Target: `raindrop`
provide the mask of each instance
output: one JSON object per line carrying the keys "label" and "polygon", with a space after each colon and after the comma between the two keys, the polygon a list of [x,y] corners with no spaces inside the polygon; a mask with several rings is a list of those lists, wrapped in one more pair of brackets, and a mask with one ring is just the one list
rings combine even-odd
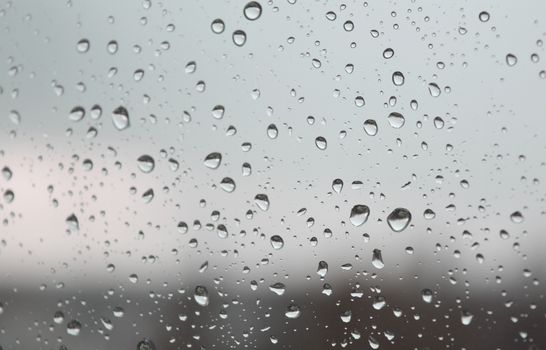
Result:
{"label": "raindrop", "polygon": [[389,123],[391,126],[392,127],[397,129],[402,127],[405,124],[405,120],[404,116],[400,113],[396,112],[391,112],[387,118]]}
{"label": "raindrop", "polygon": [[290,319],[296,319],[300,317],[301,315],[301,311],[298,305],[294,304],[290,304],[287,308],[286,313],[285,311],[285,316]]}
{"label": "raindrop", "polygon": [[233,32],[232,37],[233,42],[235,45],[240,47],[244,45],[247,39],[246,34],[243,30],[237,30]]}
{"label": "raindrop", "polygon": [[399,71],[395,71],[392,75],[392,81],[395,86],[400,86],[404,84],[405,79],[404,74]]}
{"label": "raindrop", "polygon": [[221,181],[220,183],[220,187],[225,191],[229,193],[233,192],[236,188],[236,185],[233,179],[229,177],[224,177]]}
{"label": "raindrop", "polygon": [[427,303],[431,303],[432,301],[433,296],[433,292],[429,289],[423,289],[421,293],[422,299]]}
{"label": "raindrop", "polygon": [[326,275],[328,271],[328,266],[327,262],[323,261],[320,261],[318,265],[317,272],[318,275],[322,278],[324,278]]}
{"label": "raindrop", "polygon": [[70,111],[69,118],[72,121],[77,122],[83,119],[85,115],[85,111],[83,107],[78,106],[76,107],[75,107]]}
{"label": "raindrop", "polygon": [[205,157],[204,161],[204,165],[209,168],[212,169],[216,169],[220,166],[222,158],[221,154],[217,152],[212,152]]}
{"label": "raindrop", "polygon": [[275,124],[270,124],[267,129],[267,134],[270,139],[276,139],[278,135],[278,130]]}
{"label": "raindrop", "polygon": [[481,22],[485,22],[489,21],[490,17],[490,14],[488,12],[484,11],[483,11],[479,13],[479,19]]}
{"label": "raindrop", "polygon": [[89,40],[85,39],[81,39],[77,44],[77,51],[80,53],[84,53],[88,52],[89,48],[90,48],[90,44]]}
{"label": "raindrop", "polygon": [[400,232],[407,228],[410,222],[412,217],[410,211],[404,208],[396,208],[389,214],[387,218],[387,222],[389,226],[392,230],[396,232]]}
{"label": "raindrop", "polygon": [[219,34],[221,34],[225,29],[225,25],[223,20],[218,18],[218,19],[213,20],[211,24],[211,29],[214,33]]}
{"label": "raindrop", "polygon": [[332,187],[333,191],[334,191],[339,194],[342,191],[344,183],[343,182],[341,179],[337,178],[338,179],[334,179],[332,183]]}
{"label": "raindrop", "polygon": [[245,5],[243,13],[244,13],[245,18],[251,21],[253,21],[257,19],[261,16],[262,9],[261,5],[257,2],[255,1],[251,1]]}
{"label": "raindrop", "polygon": [[265,194],[257,194],[254,199],[255,204],[263,211],[267,211],[269,209],[270,203],[267,195]]}
{"label": "raindrop", "polygon": [[363,127],[366,134],[370,136],[374,136],[376,135],[378,131],[378,127],[376,121],[372,119],[369,119],[364,122]]}
{"label": "raindrop", "polygon": [[440,96],[441,92],[441,90],[439,86],[435,83],[429,83],[428,85],[428,89],[430,94],[432,97],[436,97]]}
{"label": "raindrop", "polygon": [[377,249],[374,249],[373,252],[372,260],[372,264],[375,268],[380,269],[381,269],[384,267],[384,263],[382,259],[381,250]]}
{"label": "raindrop", "polygon": [[461,323],[466,326],[467,325],[468,325],[472,322],[473,316],[471,313],[465,310],[464,309],[461,313]]}
{"label": "raindrop", "polygon": [[385,59],[389,59],[393,57],[394,55],[394,50],[392,48],[388,48],[383,51],[383,56]]}
{"label": "raindrop", "polygon": [[207,291],[206,287],[202,286],[198,286],[195,288],[194,295],[194,299],[197,303],[198,305],[203,306],[207,306],[209,303],[208,291]]}
{"label": "raindrop", "polygon": [[149,339],[147,338],[142,339],[137,345],[137,350],[155,350],[156,348],[154,343]]}
{"label": "raindrop", "polygon": [[81,330],[81,323],[76,320],[72,320],[67,323],[67,333],[70,335],[75,336],[79,335],[79,334]]}
{"label": "raindrop", "polygon": [[524,218],[521,212],[517,211],[514,211],[510,216],[511,221],[515,223],[522,223],[524,220]]}
{"label": "raindrop", "polygon": [[130,125],[129,115],[127,110],[125,107],[119,106],[119,107],[115,109],[112,113],[112,117],[113,123],[117,130],[123,130],[129,127]]}
{"label": "raindrop", "polygon": [[508,66],[512,66],[516,65],[517,61],[517,57],[515,55],[511,54],[507,54],[506,57],[506,62]]}
{"label": "raindrop", "polygon": [[353,206],[350,213],[350,222],[356,227],[363,225],[367,220],[369,216],[370,212],[370,210],[368,206],[360,204]]}
{"label": "raindrop", "polygon": [[284,242],[282,238],[278,235],[274,235],[270,237],[270,242],[273,248],[276,250],[282,249],[284,245]]}
{"label": "raindrop", "polygon": [[315,142],[316,147],[321,150],[325,150],[327,147],[327,142],[325,138],[321,136],[317,136],[319,137],[316,137]]}
{"label": "raindrop", "polygon": [[225,111],[225,110],[224,106],[220,105],[216,105],[212,110],[212,116],[216,119],[222,119],[224,115]]}
{"label": "raindrop", "polygon": [[155,162],[153,158],[151,156],[147,155],[141,155],[137,160],[138,168],[144,173],[149,173],[153,170],[155,166]]}

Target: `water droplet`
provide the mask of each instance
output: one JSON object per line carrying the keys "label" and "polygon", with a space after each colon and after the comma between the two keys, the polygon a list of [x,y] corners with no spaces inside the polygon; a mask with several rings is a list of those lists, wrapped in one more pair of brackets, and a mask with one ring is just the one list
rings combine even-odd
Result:
{"label": "water droplet", "polygon": [[67,323],[67,333],[70,335],[75,336],[79,335],[79,334],[81,330],[81,323],[76,320],[72,320]]}
{"label": "water droplet", "polygon": [[332,11],[328,11],[326,14],[326,18],[331,21],[334,21],[337,17],[336,13]]}
{"label": "water droplet", "polygon": [[383,51],[383,56],[385,59],[389,59],[393,57],[394,55],[394,50],[392,48],[388,48]]}
{"label": "water droplet", "polygon": [[212,116],[216,119],[222,119],[224,115],[225,111],[225,110],[224,106],[220,105],[216,105],[212,110]]}
{"label": "water droplet", "polygon": [[517,62],[517,58],[514,54],[510,54],[510,53],[506,55],[506,62],[508,66],[515,66]]}
{"label": "water droplet", "polygon": [[364,122],[363,127],[366,134],[370,136],[374,136],[377,134],[378,130],[377,122],[376,121],[372,119],[369,119]]}
{"label": "water droplet", "polygon": [[220,183],[220,187],[225,191],[229,193],[233,192],[236,188],[236,185],[233,179],[229,177],[224,177],[221,181]]}
{"label": "water droplet", "polygon": [[473,314],[465,310],[464,309],[461,313],[461,323],[466,326],[470,324],[473,318]]}
{"label": "water droplet", "polygon": [[203,306],[207,306],[209,303],[208,291],[207,291],[206,287],[202,286],[198,286],[195,288],[194,295],[194,299],[198,305]]}
{"label": "water droplet", "polygon": [[488,12],[484,11],[483,11],[479,13],[479,19],[481,22],[485,22],[489,21],[490,17],[490,14]]}
{"label": "water droplet", "polygon": [[369,216],[370,212],[370,210],[368,206],[360,204],[353,206],[350,213],[350,222],[356,227],[363,225],[367,220]]}
{"label": "water droplet", "polygon": [[298,305],[294,304],[290,304],[287,308],[286,313],[285,311],[285,316],[290,319],[296,319],[300,317],[302,312],[301,311]]}
{"label": "water droplet", "polygon": [[348,32],[351,32],[354,28],[354,23],[352,21],[348,20],[349,21],[346,21],[343,25],[344,30]]}
{"label": "water droplet", "polygon": [[275,124],[270,124],[267,129],[267,134],[270,139],[276,139],[278,135],[278,130]]}
{"label": "water droplet", "polygon": [[402,127],[405,124],[405,120],[404,116],[400,113],[396,112],[391,112],[387,118],[389,123],[391,126],[392,127],[397,129]]}
{"label": "water droplet", "polygon": [[83,107],[77,106],[78,107],[74,107],[70,112],[69,116],[69,120],[76,122],[77,122],[83,119],[85,115],[85,111]]}
{"label": "water droplet", "polygon": [[211,24],[211,29],[214,33],[219,34],[223,33],[223,32],[225,29],[225,25],[223,20],[218,18],[214,20],[213,20]]}
{"label": "water droplet", "polygon": [[118,45],[117,41],[113,40],[111,40],[107,45],[107,50],[109,54],[115,54],[118,50]]}
{"label": "water droplet", "polygon": [[337,194],[341,193],[344,184],[342,180],[338,178],[339,179],[334,179],[332,183],[332,188]]}
{"label": "water droplet", "polygon": [[155,344],[149,339],[147,338],[142,339],[137,345],[137,350],[156,350]]}
{"label": "water droplet", "polygon": [[327,147],[327,142],[325,138],[321,136],[320,136],[315,139],[315,144],[317,148],[321,150],[325,150]]}
{"label": "water droplet", "polygon": [[147,155],[141,155],[137,160],[138,168],[144,173],[149,173],[153,170],[155,166],[155,162],[153,158],[151,156]]}
{"label": "water droplet", "polygon": [[273,292],[278,295],[283,295],[285,292],[285,286],[283,283],[279,282],[278,282],[268,287]]}
{"label": "water droplet", "polygon": [[430,94],[432,97],[436,97],[440,96],[441,92],[441,90],[439,86],[435,83],[429,83],[428,85],[428,89]]}
{"label": "water droplet", "polygon": [[373,252],[372,260],[372,264],[375,268],[380,269],[381,269],[384,267],[384,263],[382,259],[381,250],[377,249],[374,249]]}
{"label": "water droplet", "polygon": [[112,117],[113,123],[117,130],[123,130],[129,127],[130,125],[129,114],[126,108],[121,106],[117,107],[112,113]]}
{"label": "water droplet", "polygon": [[387,222],[389,226],[392,230],[396,232],[400,232],[407,228],[410,223],[412,217],[410,211],[404,208],[396,208],[389,214],[387,218]]}
{"label": "water droplet", "polygon": [[284,242],[282,238],[278,235],[274,235],[270,237],[270,242],[273,248],[277,250],[282,249],[284,245]]}
{"label": "water droplet", "polygon": [[205,157],[204,161],[204,165],[209,168],[213,169],[217,169],[220,165],[221,164],[222,156],[220,153],[216,152],[212,152]]}
{"label": "water droplet", "polygon": [[79,223],[78,219],[75,214],[72,214],[68,216],[65,221],[68,226],[69,229],[74,231],[79,230]]}
{"label": "water droplet", "polygon": [[196,63],[195,61],[191,61],[187,63],[185,67],[185,73],[187,74],[191,74],[195,72],[196,70]]}
{"label": "water droplet", "polygon": [[434,211],[430,209],[426,209],[423,214],[424,218],[428,220],[434,219],[436,215]]}
{"label": "water droplet", "polygon": [[324,278],[326,275],[328,271],[328,266],[327,262],[323,261],[320,261],[317,268],[317,273],[320,277]]}
{"label": "water droplet", "polygon": [[89,48],[90,48],[90,44],[89,40],[85,39],[81,39],[77,44],[77,51],[80,53],[84,53],[88,52]]}
{"label": "water droplet", "polygon": [[233,43],[237,46],[241,47],[242,46],[246,43],[246,38],[247,40],[246,33],[242,30],[237,30],[233,32],[232,37]]}
{"label": "water droplet", "polygon": [[400,86],[404,84],[405,79],[404,74],[399,71],[395,71],[392,75],[392,81],[395,86]]}
{"label": "water droplet", "polygon": [[349,310],[345,311],[340,315],[341,320],[345,323],[349,323],[351,320],[352,316],[352,312]]}
{"label": "water droplet", "polygon": [[263,211],[267,211],[269,209],[270,203],[267,195],[265,194],[257,194],[254,199],[255,204]]}
{"label": "water droplet", "polygon": [[253,21],[257,19],[261,16],[262,9],[261,5],[257,2],[255,1],[251,1],[245,5],[243,13],[244,13],[245,18],[251,21]]}
{"label": "water droplet", "polygon": [[515,223],[522,223],[524,220],[524,218],[521,212],[517,211],[514,211],[510,216],[511,221]]}
{"label": "water droplet", "polygon": [[433,292],[429,289],[423,289],[421,293],[422,299],[427,303],[431,303],[432,301],[433,296]]}

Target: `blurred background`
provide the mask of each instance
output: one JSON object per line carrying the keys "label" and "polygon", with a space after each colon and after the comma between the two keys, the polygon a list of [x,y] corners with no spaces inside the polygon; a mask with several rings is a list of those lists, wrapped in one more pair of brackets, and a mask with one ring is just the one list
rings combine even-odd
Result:
{"label": "blurred background", "polygon": [[0,335],[0,349],[401,349],[546,349],[545,251],[546,197],[546,68],[543,42],[546,38],[546,3],[539,1],[368,1],[171,1],[0,0]]}

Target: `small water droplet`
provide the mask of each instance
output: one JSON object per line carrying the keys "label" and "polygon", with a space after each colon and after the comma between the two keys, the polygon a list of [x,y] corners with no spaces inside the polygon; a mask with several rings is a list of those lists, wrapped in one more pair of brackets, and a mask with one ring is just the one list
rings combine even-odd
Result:
{"label": "small water droplet", "polygon": [[334,179],[332,183],[332,188],[337,194],[341,193],[344,184],[342,180],[338,178],[339,179]]}
{"label": "small water droplet", "polygon": [[153,158],[151,156],[147,155],[141,155],[137,160],[138,168],[144,173],[149,173],[153,170],[155,166],[155,162]]}
{"label": "small water droplet", "polygon": [[206,287],[202,286],[198,286],[195,288],[194,295],[194,299],[198,305],[203,306],[207,306],[209,303],[208,291],[207,291]]}
{"label": "small water droplet", "polygon": [[436,97],[440,96],[441,92],[441,90],[439,86],[435,83],[429,83],[428,85],[428,89],[430,94],[432,97]]}
{"label": "small water droplet", "polygon": [[391,112],[387,118],[389,123],[391,126],[392,127],[396,129],[403,127],[404,123],[405,125],[405,120],[404,116],[400,113],[396,112]]}
{"label": "small water droplet", "polygon": [[237,30],[233,32],[232,37],[233,42],[235,45],[240,47],[244,45],[246,42],[247,37],[245,32],[242,30]]}
{"label": "small water droplet", "polygon": [[315,139],[315,144],[317,148],[321,150],[325,150],[327,147],[327,142],[325,138],[321,136],[320,136]]}
{"label": "small water droplet", "polygon": [[483,11],[479,13],[479,19],[481,22],[485,22],[489,21],[490,17],[490,14],[488,12],[484,11]]}
{"label": "small water droplet", "polygon": [[217,169],[220,165],[221,164],[222,156],[220,153],[216,152],[212,152],[205,157],[204,161],[204,165],[209,168],[213,169]]}
{"label": "small water droplet", "polygon": [[251,1],[245,5],[243,13],[244,13],[245,18],[251,21],[257,20],[261,15],[262,11],[262,7],[259,3],[255,1]]}
{"label": "small water droplet", "polygon": [[506,55],[506,62],[508,66],[515,66],[517,63],[517,57],[513,54],[510,53]]}
{"label": "small water droplet", "polygon": [[372,119],[369,119],[364,122],[363,127],[366,134],[370,136],[374,136],[377,134],[378,130],[377,122],[376,121]]}
{"label": "small water droplet", "polygon": [[81,323],[76,320],[71,320],[67,325],[67,333],[70,335],[75,336],[79,335],[79,334],[81,330]]}
{"label": "small water droplet", "polygon": [[278,235],[274,235],[270,237],[270,242],[273,248],[277,250],[282,249],[284,245],[284,242],[282,238]]}
{"label": "small water droplet", "polygon": [[211,22],[211,30],[216,34],[222,34],[225,29],[225,25],[223,20],[218,18]]}
{"label": "small water droplet", "polygon": [[382,259],[382,255],[381,250],[377,249],[374,249],[373,252],[372,261],[372,265],[378,269],[382,269],[384,267],[384,263]]}
{"label": "small water droplet", "polygon": [[395,86],[401,86],[404,84],[405,80],[405,78],[402,72],[398,71],[395,71],[392,75],[392,81]]}
{"label": "small water droplet", "polygon": [[130,125],[129,114],[126,108],[121,106],[117,107],[112,113],[112,117],[113,123],[117,130],[123,130],[129,127]]}
{"label": "small water droplet", "polygon": [[254,199],[255,204],[263,211],[267,211],[269,209],[270,203],[267,195],[265,194],[257,194]]}
{"label": "small water droplet", "polygon": [[80,53],[84,53],[88,52],[89,48],[90,48],[90,44],[89,40],[85,39],[81,39],[77,44],[77,51]]}

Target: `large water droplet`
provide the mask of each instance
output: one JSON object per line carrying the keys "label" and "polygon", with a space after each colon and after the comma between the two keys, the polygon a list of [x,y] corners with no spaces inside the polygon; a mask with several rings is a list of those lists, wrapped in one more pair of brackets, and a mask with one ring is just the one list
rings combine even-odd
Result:
{"label": "large water droplet", "polygon": [[194,295],[194,299],[197,303],[198,305],[203,306],[207,306],[209,303],[208,291],[207,291],[206,287],[202,286],[198,286],[195,288]]}
{"label": "large water droplet", "polygon": [[484,11],[483,11],[479,13],[479,18],[481,22],[485,22],[489,21],[490,17],[490,14],[488,12]]}
{"label": "large water droplet", "polygon": [[257,2],[255,1],[251,1],[245,5],[244,10],[243,12],[246,19],[253,21],[257,19],[261,16],[262,9],[261,5]]}
{"label": "large water droplet", "polygon": [[326,275],[328,271],[328,266],[327,262],[323,261],[320,261],[317,268],[317,273],[320,277],[324,278]]}
{"label": "large water droplet", "polygon": [[344,182],[340,179],[334,179],[332,183],[332,188],[335,192],[339,194],[342,191],[343,187]]}
{"label": "large water droplet", "polygon": [[70,335],[75,336],[79,335],[79,334],[81,330],[81,325],[79,321],[75,320],[72,320],[67,323],[67,333]]}
{"label": "large water droplet", "polygon": [[284,245],[284,242],[281,236],[277,235],[273,235],[270,239],[270,242],[273,248],[277,250],[282,249]]}
{"label": "large water droplet", "polygon": [[270,124],[267,129],[267,134],[270,139],[276,139],[278,135],[278,130],[275,124]]}
{"label": "large water droplet", "polygon": [[112,117],[113,123],[116,128],[117,129],[121,131],[129,127],[130,125],[129,114],[126,108],[121,106],[117,107],[112,113]]}
{"label": "large water droplet", "polygon": [[246,38],[247,40],[246,33],[242,30],[237,30],[233,32],[232,37],[233,43],[237,46],[241,47],[242,46],[246,43]]}
{"label": "large water droplet", "polygon": [[515,66],[517,63],[517,57],[513,54],[510,53],[506,55],[506,62],[508,66]]}
{"label": "large water droplet", "polygon": [[366,134],[370,136],[374,136],[376,135],[378,131],[378,127],[376,121],[372,119],[369,119],[364,122],[363,127]]}
{"label": "large water droplet", "polygon": [[389,123],[391,126],[392,127],[397,129],[402,127],[405,124],[405,120],[404,116],[400,113],[396,112],[391,112],[387,118]]}
{"label": "large water droplet", "polygon": [[79,53],[87,53],[90,47],[90,43],[88,39],[80,39],[82,40],[78,41],[76,48]]}
{"label": "large water droplet", "polygon": [[213,169],[217,169],[220,165],[221,164],[222,156],[220,153],[216,152],[212,152],[205,157],[204,161],[204,165],[209,168]]}
{"label": "large water droplet", "polygon": [[153,158],[151,156],[147,155],[141,155],[137,160],[138,168],[144,173],[149,173],[153,170],[155,166],[155,162]]}
{"label": "large water droplet", "polygon": [[218,19],[213,20],[211,23],[211,29],[214,33],[219,34],[221,34],[224,30],[225,29],[225,25],[223,20],[218,18]]}
{"label": "large water droplet", "polygon": [[263,211],[267,211],[269,209],[270,203],[267,195],[265,194],[257,194],[254,199],[255,204]]}
{"label": "large water droplet", "polygon": [[381,250],[377,249],[374,249],[373,252],[372,261],[372,265],[378,269],[382,269],[384,267],[384,263],[382,259],[382,257]]}
{"label": "large water droplet", "polygon": [[436,97],[440,96],[441,92],[441,90],[439,86],[435,83],[429,83],[428,85],[428,89],[430,94],[432,97]]}
{"label": "large water droplet", "polygon": [[233,192],[236,188],[236,185],[233,179],[229,177],[224,177],[221,181],[220,183],[220,187],[225,191],[229,193]]}
{"label": "large water droplet", "polygon": [[147,338],[142,339],[137,345],[137,350],[156,350],[155,344],[149,339]]}
{"label": "large water droplet", "polygon": [[72,121],[77,122],[83,119],[85,115],[85,111],[83,107],[78,106],[76,107],[75,107],[70,111],[69,118]]}
{"label": "large water droplet", "polygon": [[405,78],[402,72],[399,71],[395,71],[392,75],[392,81],[395,86],[400,86],[404,84]]}
{"label": "large water droplet", "polygon": [[317,148],[321,150],[325,150],[327,147],[327,142],[325,138],[321,136],[320,136],[315,139],[315,144]]}
{"label": "large water droplet", "polygon": [[370,210],[368,206],[360,204],[353,206],[350,213],[350,221],[353,225],[357,227],[363,225],[367,220],[369,216],[370,212]]}
{"label": "large water droplet", "polygon": [[422,299],[427,303],[431,303],[432,301],[433,296],[433,292],[429,289],[423,289],[421,293]]}
{"label": "large water droplet", "polygon": [[410,223],[412,217],[410,211],[404,208],[396,208],[389,214],[387,218],[387,222],[389,226],[392,230],[396,232],[400,232],[407,228]]}
{"label": "large water droplet", "polygon": [[285,311],[285,316],[290,319],[296,319],[300,317],[301,315],[301,311],[298,305],[294,304],[290,304],[287,308],[286,313]]}

